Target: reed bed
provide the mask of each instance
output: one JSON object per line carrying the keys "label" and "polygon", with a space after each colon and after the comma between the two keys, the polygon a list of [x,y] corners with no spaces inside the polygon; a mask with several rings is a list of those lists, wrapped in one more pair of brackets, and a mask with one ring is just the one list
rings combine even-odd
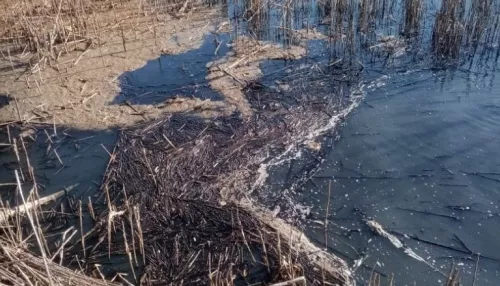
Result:
{"label": "reed bed", "polygon": [[423,7],[424,3],[423,0],[404,0],[404,16],[403,33],[409,36],[418,35],[423,15]]}
{"label": "reed bed", "polygon": [[373,24],[375,21],[379,7],[377,6],[378,2],[377,0],[361,0],[360,3],[358,21],[358,30],[362,32],[367,32],[371,24]]}
{"label": "reed bed", "polygon": [[[465,21],[465,45],[471,48],[472,50],[476,50],[481,41],[485,40],[489,40],[489,37],[483,38],[484,35],[489,32],[490,28],[489,27],[492,20],[493,0],[479,0],[477,1],[472,1],[468,17]],[[471,53],[476,53],[473,51],[471,51]]]}
{"label": "reed bed", "polygon": [[494,52],[498,43],[499,33],[498,4],[494,4],[492,0],[485,0],[473,1],[469,3],[463,0],[443,0],[441,9],[436,18],[432,36],[432,46],[434,54],[440,59],[457,59],[462,54],[466,54],[468,59],[473,64],[475,55],[479,54],[481,58]]}
{"label": "reed bed", "polygon": [[435,55],[440,59],[455,59],[459,57],[465,30],[463,22],[465,10],[465,0],[443,0],[441,9],[437,15],[436,18],[432,36],[432,49]]}
{"label": "reed bed", "polygon": [[85,52],[92,48],[102,48],[105,44],[109,44],[110,36],[115,34],[120,37],[124,51],[127,51],[127,34],[137,34],[142,23],[156,30],[158,14],[168,14],[174,17],[180,17],[194,9],[212,5],[214,1],[190,0],[164,0],[160,1],[126,0],[117,1],[109,0],[26,0],[17,1],[7,0],[0,4],[4,11],[0,19],[0,48],[4,57],[9,59],[14,55],[18,55],[22,58],[29,57],[27,64],[28,68],[33,72],[48,65],[58,69],[58,59],[62,56],[76,51]]}

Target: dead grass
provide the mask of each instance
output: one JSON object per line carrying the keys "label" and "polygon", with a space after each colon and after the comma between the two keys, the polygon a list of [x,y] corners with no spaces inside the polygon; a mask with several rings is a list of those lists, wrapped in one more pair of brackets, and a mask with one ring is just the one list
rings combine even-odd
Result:
{"label": "dead grass", "polygon": [[[5,186],[0,186],[2,190],[2,196],[0,200],[0,228],[1,232],[0,239],[0,282],[4,285],[82,285],[90,286],[95,285],[118,285],[102,279],[98,279],[84,275],[81,271],[76,271],[63,266],[63,259],[66,245],[74,236],[78,232],[71,227],[61,232],[56,238],[60,245],[52,245],[44,234],[46,229],[44,224],[47,214],[52,213],[43,206],[59,199],[66,191],[59,192],[49,196],[40,198],[38,194],[38,185],[26,150],[29,143],[24,141],[30,136],[16,131],[17,135],[13,135],[15,126],[4,125],[1,129],[7,129],[8,141],[2,143],[3,151],[15,153],[17,160],[14,175],[16,183]],[[9,195],[15,197],[15,200],[8,200]]]}
{"label": "dead grass", "polygon": [[471,10],[470,11],[465,25],[466,37],[466,44],[471,46],[476,47],[482,37],[488,29],[488,26],[492,20],[491,16],[493,11],[493,0],[477,0],[472,2]]}

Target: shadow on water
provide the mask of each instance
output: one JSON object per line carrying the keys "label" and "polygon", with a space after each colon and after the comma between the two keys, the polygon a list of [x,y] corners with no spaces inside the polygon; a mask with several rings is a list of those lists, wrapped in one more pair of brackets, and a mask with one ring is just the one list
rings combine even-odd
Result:
{"label": "shadow on water", "polygon": [[[28,155],[30,164],[34,169],[37,186],[40,197],[48,196],[62,190],[67,190],[69,196],[87,202],[89,197],[94,197],[99,187],[110,156],[108,152],[112,151],[118,135],[117,130],[81,130],[66,128],[58,126],[55,134],[53,126],[33,125],[20,128],[16,126],[10,126],[8,131],[6,126],[0,128],[0,142],[5,145],[1,148],[0,165],[0,188],[2,192],[2,200],[15,203],[13,194],[14,186],[6,185],[1,188],[1,184],[14,184],[14,170],[21,168],[21,177],[30,182],[28,166],[25,159]],[[14,146],[9,144],[16,138],[20,156],[21,166],[14,152]],[[21,146],[20,139],[22,137],[26,147],[26,154]],[[26,190],[32,188],[27,186]]]}
{"label": "shadow on water", "polygon": [[225,55],[229,51],[228,43],[229,37],[225,35],[207,34],[199,48],[176,55],[163,55],[156,59],[147,62],[144,67],[123,74],[118,78],[122,90],[111,104],[120,104],[127,101],[133,104],[155,104],[160,103],[169,98],[177,96],[195,97],[201,99],[222,100],[221,96],[210,88],[205,80],[208,70],[206,66],[207,63]]}

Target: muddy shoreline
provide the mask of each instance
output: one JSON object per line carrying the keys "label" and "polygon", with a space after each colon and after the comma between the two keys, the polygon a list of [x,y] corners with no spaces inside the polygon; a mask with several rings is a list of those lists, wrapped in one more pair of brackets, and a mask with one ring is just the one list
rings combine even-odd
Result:
{"label": "muddy shoreline", "polygon": [[[83,96],[81,100],[53,106],[47,96],[30,98],[30,80],[5,87],[6,94],[14,94],[14,104],[7,104],[2,108],[3,127],[2,138],[12,156],[5,157],[6,175],[15,169],[21,172],[24,188],[37,192],[34,201],[45,204],[53,191],[56,195],[54,209],[58,213],[41,219],[48,245],[63,243],[58,250],[50,247],[37,253],[45,258],[46,253],[61,252],[59,261],[92,276],[141,284],[150,281],[197,283],[206,279],[205,263],[217,265],[218,272],[213,278],[209,267],[209,280],[217,285],[246,280],[247,271],[254,272],[255,263],[266,265],[268,274],[254,281],[280,282],[293,281],[330,281],[344,285],[353,285],[349,266],[335,256],[324,252],[305,238],[299,230],[275,217],[247,196],[261,186],[254,178],[264,176],[265,168],[258,166],[278,154],[314,145],[315,137],[309,132],[337,122],[330,117],[347,104],[352,104],[358,99],[342,95],[336,103],[324,99],[330,88],[324,88],[312,97],[305,97],[298,91],[303,89],[293,76],[279,88],[299,88],[287,99],[272,97],[274,90],[253,92],[245,90],[263,74],[258,70],[261,62],[271,60],[296,60],[305,56],[305,47],[285,48],[272,43],[240,38],[233,45],[232,54],[214,63],[206,63],[208,85],[225,96],[222,102],[175,97],[159,104],[139,106],[126,99],[120,105],[98,106],[107,89],[96,87],[96,81],[83,76],[90,73],[96,74],[94,69],[85,70],[86,65],[95,65],[90,54],[103,51],[85,50],[79,55],[71,69],[84,67],[82,71],[69,71],[54,78],[52,70],[45,68],[40,84],[35,80],[39,94],[48,94],[55,99],[63,96],[60,87],[77,89],[69,92]],[[162,136],[142,137],[143,143],[163,146],[161,150],[137,148],[138,156],[123,172],[120,166],[127,162],[125,154],[134,146],[126,134],[138,132],[128,128],[123,131],[117,147],[105,146],[99,131],[78,134],[72,128],[134,125],[138,121],[147,122],[163,114],[191,112],[187,115],[169,115],[164,119],[142,124],[138,130],[165,125]],[[164,186],[172,185],[167,191],[159,189],[155,177],[163,165],[155,161],[163,151],[169,161],[176,157],[182,162],[209,145],[216,149],[210,151],[215,158],[187,165],[183,171],[180,163],[169,165],[173,173],[191,174],[189,179],[164,176]],[[154,228],[149,224],[166,211],[170,215],[152,225],[170,224],[179,231],[179,235],[167,235],[159,247]],[[205,187],[197,185],[208,174],[199,173],[197,168],[217,158],[218,180],[208,180]],[[181,237],[195,243],[170,252],[176,257],[160,257],[158,249],[169,245],[172,238],[175,246]],[[216,238],[200,237],[202,231],[217,228],[216,224],[228,237],[218,243]],[[130,96],[129,82],[113,77],[109,84],[120,83],[121,92]],[[211,227],[192,220],[191,212],[212,221]],[[108,157],[112,158],[107,165],[103,186],[97,179]],[[91,110],[104,115],[95,121],[85,119]],[[14,199],[16,184],[1,185]],[[112,108],[120,112],[120,121],[108,120]],[[86,183],[92,178],[90,186],[68,185],[69,180]],[[168,121],[175,119],[185,123],[176,127],[168,127]],[[165,203],[160,206],[145,198],[148,194]],[[91,160],[92,172],[85,172],[84,160]],[[110,259],[121,263],[113,267],[101,264]],[[122,53],[130,53],[130,44],[124,40]],[[26,141],[27,149],[19,150],[18,140]],[[46,126],[29,123],[38,120],[50,122]],[[156,183],[150,186],[143,180],[151,176]],[[214,146],[211,141],[217,133],[222,136]],[[106,66],[106,57],[100,57],[107,70],[116,68]],[[178,137],[181,129],[188,134],[186,138]],[[262,99],[254,97],[258,93],[270,95]],[[176,53],[163,47],[161,53]],[[124,109],[130,111],[132,116],[123,116]],[[315,121],[305,120],[310,115],[315,115]],[[296,44],[306,46],[306,38]],[[128,190],[133,181],[140,184]],[[247,99],[244,91],[255,95]],[[93,149],[101,154],[86,154]],[[203,207],[196,211],[193,202]],[[172,270],[177,276],[164,275]],[[88,54],[90,61],[80,62]],[[43,148],[46,154],[37,158]],[[61,237],[60,229],[68,228]],[[228,246],[233,255],[227,257]],[[187,225],[175,223],[188,220]],[[234,225],[235,215],[240,225]],[[126,277],[118,273],[128,271]],[[187,192],[189,199],[181,197]],[[79,225],[79,230],[70,230]]]}

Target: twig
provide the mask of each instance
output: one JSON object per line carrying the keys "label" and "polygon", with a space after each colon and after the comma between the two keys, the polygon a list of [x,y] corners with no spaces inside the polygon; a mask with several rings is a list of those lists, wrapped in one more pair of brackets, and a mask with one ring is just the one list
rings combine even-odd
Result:
{"label": "twig", "polygon": [[239,225],[242,236],[244,243],[248,250],[251,256],[254,263],[256,262],[256,260],[248,243],[243,229],[241,221],[239,215],[239,209],[237,208],[236,210],[238,223]]}
{"label": "twig", "polygon": [[330,205],[331,187],[331,181],[329,181],[328,191],[328,195],[326,208],[325,213],[324,233],[325,237],[325,249],[328,249],[328,214]]}
{"label": "twig", "polygon": [[481,255],[477,254],[477,258],[475,268],[473,280],[473,282],[472,286],[475,286],[476,285],[477,275],[478,268],[480,256]]}
{"label": "twig", "polygon": [[299,283],[301,283],[305,284],[306,282],[306,280],[304,276],[300,276],[302,277],[295,278],[284,282],[281,282],[269,285],[270,286],[286,286],[295,285]]}
{"label": "twig", "polygon": [[[113,220],[115,216],[120,216],[124,214],[125,212],[124,210],[120,211],[115,211],[111,209],[108,215],[108,231],[107,229],[108,237],[108,258],[112,257],[111,256],[111,242],[112,236],[111,238],[112,232],[112,228]],[[109,202],[108,202],[109,204],[111,203]]]}
{"label": "twig", "polygon": [[73,64],[73,66],[76,66],[83,57],[89,50],[90,52],[90,45],[84,52],[83,51],[81,55],[80,53],[80,55],[75,61]]}
{"label": "twig", "polygon": [[15,103],[16,109],[18,116],[20,122],[23,122],[23,120],[21,116],[21,113],[20,112],[18,103],[17,98],[16,96],[13,96]]}
{"label": "twig", "polygon": [[83,221],[82,206],[82,202],[83,201],[79,200],[78,209],[79,207],[79,215],[80,231],[82,238],[81,237],[81,242],[84,258],[88,257],[86,255],[85,239],[83,229]]}
{"label": "twig", "polygon": [[144,112],[139,112],[136,108],[132,106],[130,102],[127,100],[123,103],[133,110],[136,114],[141,116],[142,118],[143,116],[143,119],[147,120],[147,118],[144,114]]}
{"label": "twig", "polygon": [[38,205],[42,205],[46,204],[51,201],[54,201],[61,197],[68,192],[76,188],[79,184],[76,184],[69,187],[64,190],[59,191],[53,194],[39,199],[34,202],[29,202],[17,207],[11,208],[5,208],[1,209],[0,218],[0,223],[5,221],[12,216],[17,214],[24,213],[32,209]]}
{"label": "twig", "polygon": [[166,139],[169,144],[175,149],[177,149],[175,145],[171,142],[165,134],[163,134],[161,135],[165,138],[163,139]]}
{"label": "twig", "polygon": [[102,144],[100,144],[102,148],[106,151],[109,156],[112,157],[112,155],[105,146],[101,143]]}
{"label": "twig", "polygon": [[7,131],[9,144],[12,144],[12,140],[10,131],[10,127],[8,124],[6,127]]}
{"label": "twig", "polygon": [[93,220],[96,221],[95,213],[93,207],[90,195],[88,198],[88,205],[89,211]]}
{"label": "twig", "polygon": [[57,148],[54,148],[53,151],[57,158],[59,162],[62,166],[65,166],[59,155],[57,151]]}
{"label": "twig", "polygon": [[66,237],[67,233],[75,228],[72,225],[70,228],[63,232],[62,243],[58,250],[56,252],[52,257],[50,260],[52,262],[59,253],[60,257],[60,262],[58,263],[62,264],[63,258],[64,248],[65,246],[72,238],[77,232],[76,230],[73,231],[71,235],[67,238]]}
{"label": "twig", "polygon": [[57,132],[55,120],[55,115],[53,118],[53,123],[54,137],[57,137]]}
{"label": "twig", "polygon": [[49,267],[48,266],[46,254],[39,235],[32,216],[31,213],[26,205],[26,201],[25,201],[21,184],[17,170],[15,170],[15,175],[18,186],[19,193],[21,197],[23,202],[23,206],[25,207],[25,211],[27,214],[34,233],[44,262],[45,270],[46,270],[49,282],[50,285],[54,285]]}
{"label": "twig", "polygon": [[460,218],[455,216],[443,214],[435,213],[424,211],[407,208],[397,207],[397,209],[413,212],[420,213],[424,214],[429,215],[435,216],[448,218],[456,220],[460,220]]}
{"label": "twig", "polygon": [[24,173],[23,171],[22,173],[22,166],[20,157],[19,152],[17,145],[17,141],[16,138],[13,139],[14,151],[18,164],[19,164],[19,171],[21,175],[21,177],[23,181],[25,180]]}
{"label": "twig", "polygon": [[[137,279],[134,268],[133,263],[133,259],[128,243],[126,233],[125,225],[123,219],[122,222],[122,232],[125,246],[125,250],[129,260],[130,268],[134,277],[134,280],[137,281]],[[133,236],[133,233],[132,234]]]}

